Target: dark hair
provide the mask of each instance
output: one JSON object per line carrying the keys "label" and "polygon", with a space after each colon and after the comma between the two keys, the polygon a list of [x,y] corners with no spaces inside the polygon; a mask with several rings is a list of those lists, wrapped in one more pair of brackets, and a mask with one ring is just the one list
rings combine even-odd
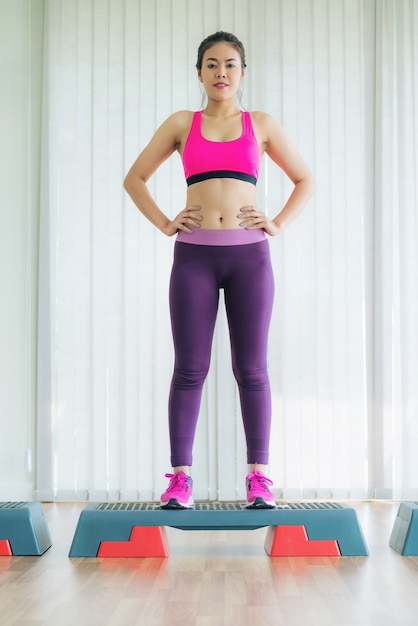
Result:
{"label": "dark hair", "polygon": [[207,49],[213,46],[215,43],[224,42],[228,43],[235,47],[239,54],[240,54],[242,66],[244,69],[246,67],[245,58],[245,50],[243,45],[239,39],[234,35],[230,33],[222,31],[219,31],[205,38],[201,43],[198,49],[198,55],[196,64],[196,68],[200,70],[202,69],[203,56]]}

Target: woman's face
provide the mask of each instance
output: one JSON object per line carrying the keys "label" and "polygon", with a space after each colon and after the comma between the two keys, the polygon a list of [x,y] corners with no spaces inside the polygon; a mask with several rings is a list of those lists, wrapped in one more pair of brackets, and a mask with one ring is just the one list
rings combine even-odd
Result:
{"label": "woman's face", "polygon": [[210,98],[218,100],[228,99],[234,97],[239,87],[241,81],[244,75],[244,69],[242,66],[241,57],[237,49],[232,45],[226,42],[219,42],[207,49],[204,54],[202,64],[202,68],[198,70],[198,77],[204,86],[206,92]]}

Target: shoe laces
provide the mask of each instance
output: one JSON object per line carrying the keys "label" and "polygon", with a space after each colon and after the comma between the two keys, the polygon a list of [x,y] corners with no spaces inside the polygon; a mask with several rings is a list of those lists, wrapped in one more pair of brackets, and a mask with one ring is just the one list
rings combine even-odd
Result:
{"label": "shoe laces", "polygon": [[188,476],[182,471],[172,474],[168,473],[164,476],[171,479],[168,487],[166,492],[182,489],[186,491],[188,487],[188,481],[189,483]]}
{"label": "shoe laces", "polygon": [[257,470],[255,466],[253,471],[246,476],[247,481],[252,481],[254,480],[258,482],[260,488],[266,491],[269,491],[268,485],[269,486],[273,485],[273,481],[267,477],[261,472]]}

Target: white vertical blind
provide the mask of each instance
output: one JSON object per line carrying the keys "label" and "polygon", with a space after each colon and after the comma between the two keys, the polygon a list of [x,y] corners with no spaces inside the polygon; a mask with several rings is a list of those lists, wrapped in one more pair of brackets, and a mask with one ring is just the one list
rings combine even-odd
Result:
{"label": "white vertical blind", "polygon": [[0,393],[1,403],[0,420],[1,426],[0,449],[0,500],[25,500],[33,497],[35,482],[35,448],[36,378],[37,344],[37,277],[38,251],[40,115],[41,111],[43,6],[39,0],[17,0],[13,2],[0,2],[0,105],[1,109],[0,136],[1,155],[0,184],[1,201],[0,206],[1,225],[0,230],[0,303],[1,318],[0,335]]}
{"label": "white vertical blind", "polygon": [[[279,43],[265,46],[264,59],[259,59],[258,77],[262,66],[278,67],[280,76],[275,84],[273,69],[268,73],[264,91],[260,93],[255,80],[253,86],[258,100],[254,108],[262,108],[275,112],[314,170],[318,184],[314,205],[271,247],[276,260],[278,284],[275,336],[272,341],[271,371],[274,385],[276,413],[274,436],[277,453],[272,462],[273,474],[281,476],[285,497],[317,496],[331,497],[364,495],[367,482],[365,453],[367,433],[365,359],[367,346],[364,329],[364,294],[366,265],[370,265],[370,255],[364,248],[364,235],[361,224],[366,208],[364,200],[365,190],[364,66],[365,62],[364,3],[295,2],[277,4],[277,18],[269,12],[265,41]],[[269,163],[267,204],[273,214],[288,185],[277,174],[273,165]]]}
{"label": "white vertical blind", "polygon": [[418,233],[417,212],[418,148],[417,121],[418,49],[416,34],[418,22],[418,7],[416,2],[386,2],[377,3],[376,20],[376,53],[381,60],[376,75],[377,96],[375,109],[376,131],[376,181],[375,190],[376,206],[375,219],[376,239],[375,276],[377,321],[375,331],[376,363],[376,424],[374,445],[376,449],[376,476],[377,494],[381,497],[391,496],[409,498],[417,496],[418,460],[413,448],[418,436],[418,393],[416,384],[418,369],[418,334],[417,330],[418,308]]}
{"label": "white vertical blind", "polygon": [[[174,241],[157,232],[137,211],[121,187],[124,174],[159,124],[174,110],[200,107],[201,96],[194,66],[199,42],[217,29],[233,31],[246,44],[248,69],[244,84],[244,107],[268,111],[279,119],[315,173],[318,189],[308,208],[286,232],[270,241],[276,279],[276,297],[269,356],[273,401],[271,472],[279,496],[287,498],[348,498],[410,496],[417,492],[414,440],[418,404],[414,381],[418,375],[417,308],[417,129],[417,82],[416,3],[405,0],[260,0],[100,0],[46,1],[40,284],[40,334],[37,499],[156,499],[165,486],[164,473],[170,469],[166,411],[173,358],[168,310],[168,284]],[[237,391],[232,375],[225,312],[221,305],[213,351],[212,365],[205,389],[194,452],[195,495],[200,499],[240,499],[244,496],[245,448]],[[150,188],[161,208],[173,216],[183,207],[186,187],[179,158],[175,154],[150,180]],[[259,205],[274,216],[292,189],[284,175],[266,158],[257,188]]]}

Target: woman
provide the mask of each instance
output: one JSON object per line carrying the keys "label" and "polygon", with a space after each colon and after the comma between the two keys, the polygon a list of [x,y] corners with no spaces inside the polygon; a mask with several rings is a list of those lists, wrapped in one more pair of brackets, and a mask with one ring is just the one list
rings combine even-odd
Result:
{"label": "woman", "polygon": [[[267,338],[273,302],[274,286],[267,235],[275,236],[291,223],[303,209],[314,191],[313,176],[277,121],[269,113],[241,111],[235,99],[245,74],[245,52],[242,43],[231,33],[218,32],[204,39],[198,50],[197,75],[207,94],[207,103],[202,112],[180,111],[173,114],[162,124],[130,169],[124,181],[125,188],[140,211],[167,236],[177,235],[169,293],[175,360],[169,399],[169,422],[172,474],[165,474],[171,481],[161,500],[161,507],[172,509],[193,507],[193,482],[191,477],[192,451],[203,385],[209,368],[211,347],[218,304],[219,290],[223,288],[230,334],[233,370],[239,388],[243,422],[246,437],[248,470],[246,477],[247,506],[253,508],[272,508],[276,505],[270,487],[274,483],[265,475],[268,462],[271,415],[271,396],[267,368]],[[146,183],[159,166],[177,150],[181,157],[188,187],[185,207],[172,220],[161,210],[149,193]],[[267,154],[293,182],[294,188],[283,209],[272,219],[256,207],[256,184],[262,153]]]}

